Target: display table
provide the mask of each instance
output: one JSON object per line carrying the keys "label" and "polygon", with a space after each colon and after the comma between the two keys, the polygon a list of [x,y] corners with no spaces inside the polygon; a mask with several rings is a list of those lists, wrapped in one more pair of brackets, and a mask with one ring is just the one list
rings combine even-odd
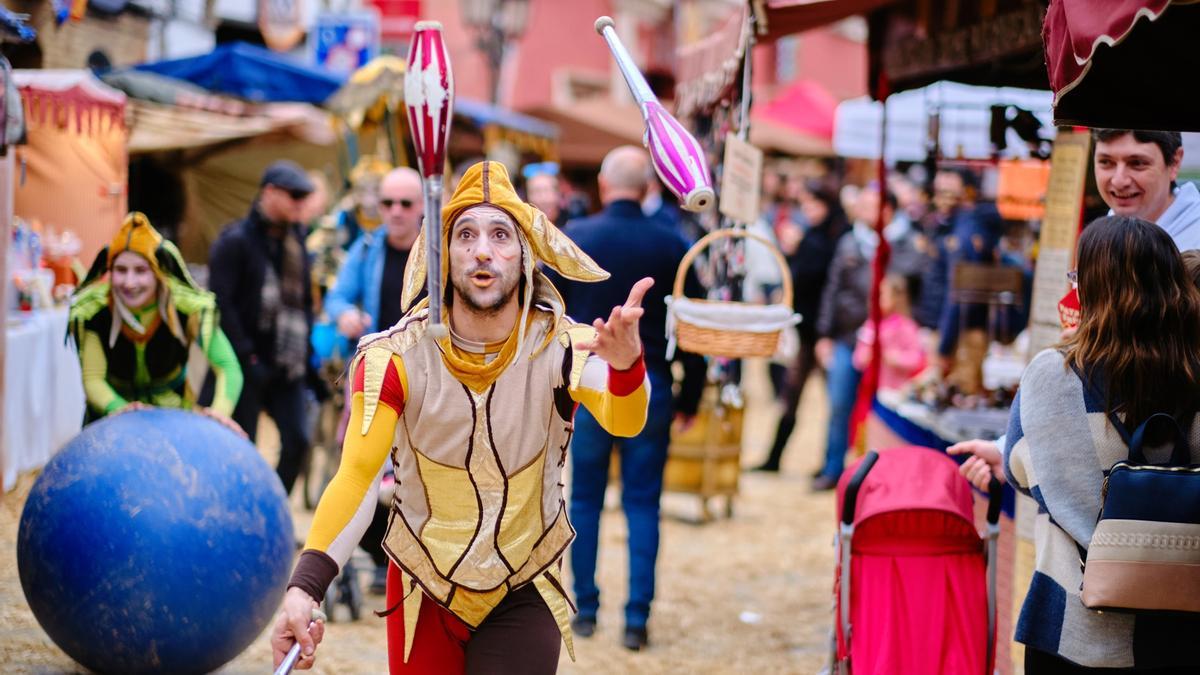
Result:
{"label": "display table", "polygon": [[3,426],[0,430],[0,454],[3,458],[3,492],[12,489],[19,474],[43,466],[61,446],[76,435],[81,429],[85,406],[80,366],[74,346],[64,342],[67,325],[67,309],[63,308],[27,313],[9,314],[6,326]]}

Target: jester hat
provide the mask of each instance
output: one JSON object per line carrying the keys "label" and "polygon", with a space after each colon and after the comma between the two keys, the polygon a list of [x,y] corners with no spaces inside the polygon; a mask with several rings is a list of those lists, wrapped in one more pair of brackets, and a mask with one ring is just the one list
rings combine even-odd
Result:
{"label": "jester hat", "polygon": [[[202,345],[208,343],[216,324],[216,307],[212,294],[201,289],[190,274],[177,248],[154,228],[145,214],[138,212],[130,212],[109,244],[99,252],[90,270],[72,297],[70,313],[72,332],[81,334],[82,324],[104,306],[111,306],[128,323],[140,327],[138,323],[110,292],[110,284],[103,277],[110,271],[117,257],[124,252],[135,252],[148,262],[159,282],[159,310],[170,331],[184,342],[184,328],[180,325],[175,311],[176,307],[188,314],[199,314],[203,316],[199,336]],[[120,322],[114,320],[112,333],[109,337],[110,344],[115,341]]]}
{"label": "jester hat", "polygon": [[[503,163],[484,161],[470,167],[464,174],[451,198],[441,209],[442,251],[448,251],[450,233],[454,223],[467,209],[480,205],[492,205],[506,212],[515,222],[522,251],[523,272],[526,284],[523,305],[527,309],[531,302],[535,283],[551,291],[561,309],[562,298],[537,267],[538,262],[544,264],[568,279],[584,282],[595,282],[607,279],[609,275],[561,231],[536,207],[519,199]],[[429,222],[427,213],[425,223],[413,246],[405,272],[402,301],[403,307],[410,307],[423,288],[428,274],[425,244]],[[440,275],[445,289],[449,272],[448,256],[443,254]]]}

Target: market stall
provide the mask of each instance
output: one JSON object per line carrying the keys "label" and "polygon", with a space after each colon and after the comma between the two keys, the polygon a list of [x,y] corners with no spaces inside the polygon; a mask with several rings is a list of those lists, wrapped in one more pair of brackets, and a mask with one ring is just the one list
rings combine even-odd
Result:
{"label": "market stall", "polygon": [[128,130],[125,123],[126,95],[106,85],[84,70],[16,70],[13,74],[25,108],[28,130],[28,143],[19,150],[21,170],[15,175],[14,212],[16,217],[39,224],[44,233],[69,231],[77,235],[83,244],[78,256],[89,262],[116,231],[125,215],[127,202]]}
{"label": "market stall", "polygon": [[[324,104],[336,117],[347,148],[348,164],[353,164],[361,153],[392,158],[393,165],[408,165],[412,152],[404,109],[404,81],[407,64],[395,56],[382,56],[374,59],[350,75],[349,80]],[[517,166],[527,159],[538,161],[555,161],[559,159],[559,129],[555,124],[484,102],[458,96],[454,99],[454,132],[449,150],[451,163],[466,157],[484,155]]]}
{"label": "market stall", "polygon": [[[67,309],[54,304],[55,272],[44,268],[47,256],[43,245],[56,241],[55,233],[70,233],[87,242],[92,256],[121,221],[115,214],[114,196],[123,204],[124,146],[124,97],[101,84],[84,71],[12,71],[5,68],[5,98],[20,96],[15,109],[5,106],[5,124],[23,116],[27,133],[4,134],[0,173],[4,178],[0,209],[4,214],[4,263],[0,270],[4,295],[0,304],[6,321],[0,341],[0,409],[0,492],[11,490],[20,474],[43,466],[60,446],[79,432],[85,411],[80,366],[73,347],[65,342]],[[8,146],[24,135],[28,143],[19,149]],[[25,170],[24,182],[15,160],[19,151]],[[91,186],[81,193],[79,186]]]}
{"label": "market stall", "polygon": [[105,82],[127,93],[129,104],[130,200],[140,210],[147,213],[159,228],[177,241],[188,262],[205,263],[210,246],[224,225],[243,216],[257,192],[260,173],[272,160],[286,158],[324,173],[331,182],[342,180],[337,141],[330,114],[308,101],[325,99],[341,84],[341,77],[247,45],[222,45],[208,55],[147,64],[105,75]]}

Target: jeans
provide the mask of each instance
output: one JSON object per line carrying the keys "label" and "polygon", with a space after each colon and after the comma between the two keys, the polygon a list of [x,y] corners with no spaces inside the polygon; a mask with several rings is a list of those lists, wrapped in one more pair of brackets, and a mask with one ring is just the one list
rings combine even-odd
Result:
{"label": "jeans", "polygon": [[853,365],[853,346],[835,341],[834,353],[828,374],[828,391],[830,403],[830,415],[827,439],[825,467],[822,475],[836,480],[842,474],[845,464],[845,457],[850,441],[850,422],[856,399],[861,374]]}
{"label": "jeans", "polygon": [[257,425],[260,411],[266,410],[278,429],[281,445],[277,472],[286,493],[290,494],[299,473],[307,458],[309,446],[304,380],[288,380],[277,374],[242,363],[243,372],[247,374],[245,383],[232,417],[248,435],[251,442],[256,440]]}
{"label": "jeans", "polygon": [[572,481],[569,516],[577,534],[570,557],[579,616],[594,618],[598,611],[600,593],[595,581],[600,519],[609,473],[610,457],[615,444],[620,454],[621,498],[628,525],[629,569],[629,595],[625,610],[626,627],[642,629],[646,625],[655,587],[655,567],[659,541],[660,500],[672,418],[671,381],[669,374],[651,372],[651,393],[646,427],[634,438],[615,438],[603,429],[588,410],[581,407],[574,418],[575,432],[571,443]]}

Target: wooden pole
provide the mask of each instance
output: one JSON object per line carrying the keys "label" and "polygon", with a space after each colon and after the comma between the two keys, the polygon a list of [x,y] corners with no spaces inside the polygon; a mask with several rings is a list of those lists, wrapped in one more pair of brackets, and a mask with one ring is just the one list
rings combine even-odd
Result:
{"label": "wooden pole", "polygon": [[[13,213],[13,185],[14,175],[13,168],[16,149],[11,146],[0,160],[0,317],[5,318],[5,324],[0,333],[0,428],[6,428],[9,422],[4,419],[5,379],[5,361],[7,357],[6,341],[8,308],[7,304],[10,280],[7,265],[7,254],[11,237]],[[3,493],[2,480],[7,460],[3,439],[0,437],[0,493]]]}

